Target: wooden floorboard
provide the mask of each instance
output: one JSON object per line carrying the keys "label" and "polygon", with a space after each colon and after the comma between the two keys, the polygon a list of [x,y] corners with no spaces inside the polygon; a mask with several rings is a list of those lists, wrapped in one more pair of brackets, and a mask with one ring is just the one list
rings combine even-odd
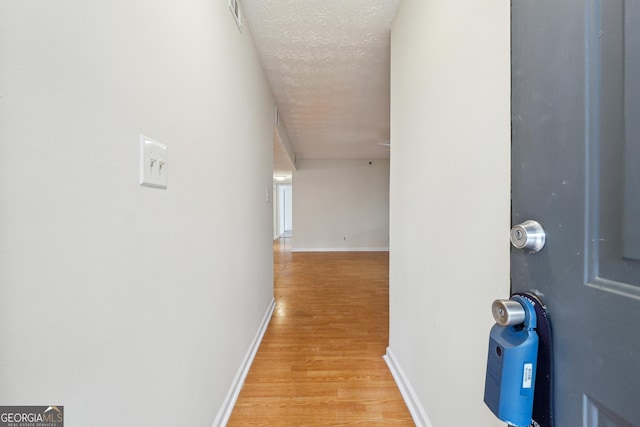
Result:
{"label": "wooden floorboard", "polygon": [[290,253],[289,239],[282,239],[274,245],[274,289],[277,306],[227,426],[334,426],[338,425],[385,426],[413,426],[412,418],[382,357],[388,344],[388,252]]}

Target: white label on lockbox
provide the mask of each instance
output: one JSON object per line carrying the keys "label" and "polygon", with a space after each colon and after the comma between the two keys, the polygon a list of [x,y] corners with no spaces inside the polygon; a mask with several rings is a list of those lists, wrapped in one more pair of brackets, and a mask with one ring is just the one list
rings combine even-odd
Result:
{"label": "white label on lockbox", "polygon": [[528,389],[532,387],[532,378],[533,364],[531,363],[525,363],[524,366],[522,387],[526,389]]}

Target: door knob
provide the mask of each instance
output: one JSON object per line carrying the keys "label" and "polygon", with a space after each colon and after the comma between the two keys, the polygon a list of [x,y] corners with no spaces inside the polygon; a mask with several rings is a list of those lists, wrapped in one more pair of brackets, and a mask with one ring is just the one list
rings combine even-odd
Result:
{"label": "door knob", "polygon": [[532,220],[528,220],[511,228],[511,235],[510,239],[512,244],[515,248],[527,250],[530,253],[537,253],[545,246],[546,236],[544,229],[537,221]]}
{"label": "door knob", "polygon": [[512,300],[495,300],[492,305],[492,314],[497,324],[504,326],[516,325],[525,321],[525,309],[518,301]]}

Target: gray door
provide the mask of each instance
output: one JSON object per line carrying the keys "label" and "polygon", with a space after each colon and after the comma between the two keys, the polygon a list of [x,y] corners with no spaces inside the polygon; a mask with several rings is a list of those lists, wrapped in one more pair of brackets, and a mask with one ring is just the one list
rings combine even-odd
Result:
{"label": "gray door", "polygon": [[536,292],[548,306],[554,334],[556,427],[593,427],[640,426],[640,0],[512,0],[512,221],[514,225],[529,219],[538,220],[547,231],[546,247],[536,255],[512,248],[511,262],[512,290]]}

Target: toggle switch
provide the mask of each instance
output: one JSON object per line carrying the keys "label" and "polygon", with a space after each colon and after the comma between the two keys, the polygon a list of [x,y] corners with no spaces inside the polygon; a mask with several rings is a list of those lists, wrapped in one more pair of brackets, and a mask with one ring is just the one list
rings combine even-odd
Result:
{"label": "toggle switch", "polygon": [[167,188],[167,147],[164,145],[142,135],[139,143],[141,143],[140,182],[141,185],[159,188]]}

